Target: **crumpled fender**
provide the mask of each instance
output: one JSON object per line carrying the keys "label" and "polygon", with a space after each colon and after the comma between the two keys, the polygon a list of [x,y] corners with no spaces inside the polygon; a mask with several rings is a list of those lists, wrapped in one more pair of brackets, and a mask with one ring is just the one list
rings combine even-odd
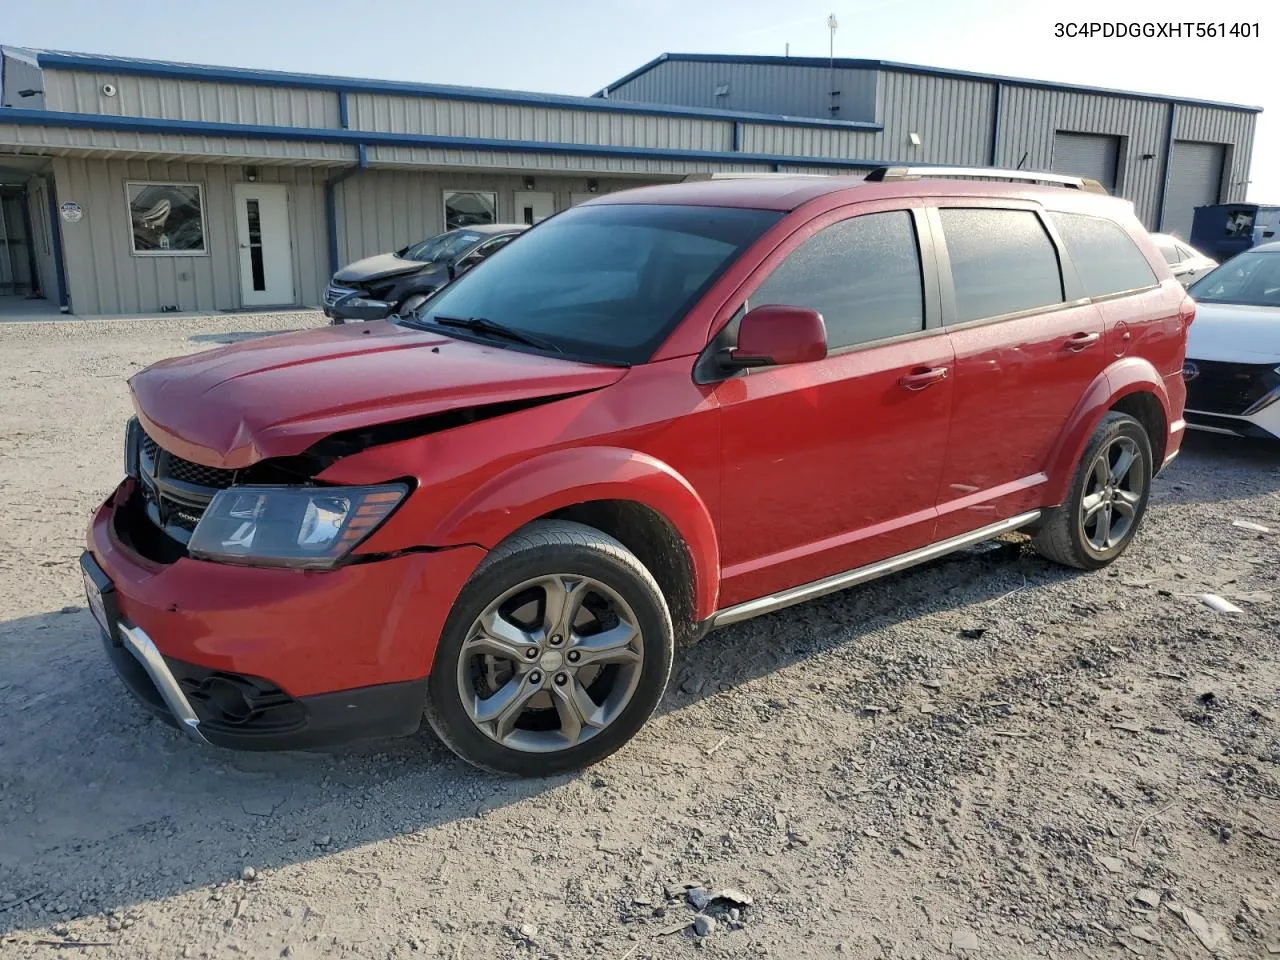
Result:
{"label": "crumpled fender", "polygon": [[548,452],[519,464],[488,480],[444,515],[435,530],[427,532],[422,542],[438,545],[478,544],[490,549],[524,525],[546,514],[586,501],[623,500],[639,503],[662,515],[672,524],[687,546],[694,575],[693,595],[696,619],[705,619],[715,611],[719,586],[719,558],[717,533],[706,504],[690,483],[667,464],[645,453],[614,447],[576,447]]}
{"label": "crumpled fender", "polygon": [[[1136,393],[1151,393],[1159,400],[1164,414],[1166,429],[1177,418],[1171,408],[1170,397],[1163,378],[1150,362],[1140,357],[1125,357],[1115,361],[1094,379],[1073,412],[1050,455],[1045,471],[1050,480],[1046,495],[1046,504],[1059,504],[1065,499],[1077,465],[1091,436],[1106,413],[1123,397]],[[1161,464],[1154,464],[1153,469],[1159,469]],[[1166,438],[1152,438],[1168,442]]]}

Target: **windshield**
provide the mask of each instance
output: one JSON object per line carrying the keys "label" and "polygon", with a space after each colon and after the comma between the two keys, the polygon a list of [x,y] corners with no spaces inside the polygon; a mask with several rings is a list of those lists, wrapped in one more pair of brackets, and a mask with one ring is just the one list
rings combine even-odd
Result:
{"label": "windshield", "polygon": [[1280,252],[1265,252],[1249,251],[1238,255],[1217,268],[1189,287],[1188,291],[1198,302],[1272,306],[1280,306]]}
{"label": "windshield", "polygon": [[410,247],[400,256],[404,259],[426,262],[452,260],[482,239],[482,235],[473,231],[455,230],[430,238]]}
{"label": "windshield", "polygon": [[547,342],[568,355],[604,362],[636,363],[646,361],[692,305],[749,244],[782,216],[775,212],[729,208],[612,204],[573,208],[541,223],[525,242],[508,246],[442,290],[418,311],[417,322],[430,322],[433,317],[483,318]]}

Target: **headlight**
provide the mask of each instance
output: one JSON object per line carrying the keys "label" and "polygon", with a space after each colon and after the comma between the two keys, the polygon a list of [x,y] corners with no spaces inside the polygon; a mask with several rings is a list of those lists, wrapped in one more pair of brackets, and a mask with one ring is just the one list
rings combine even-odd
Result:
{"label": "headlight", "polygon": [[241,486],[228,488],[217,493],[200,520],[188,544],[189,554],[200,559],[251,565],[320,569],[332,568],[389,517],[408,492],[402,483],[362,487]]}
{"label": "headlight", "polygon": [[135,479],[140,479],[140,470],[139,466],[142,430],[137,416],[130,418],[126,426],[124,450],[124,466],[126,475]]}

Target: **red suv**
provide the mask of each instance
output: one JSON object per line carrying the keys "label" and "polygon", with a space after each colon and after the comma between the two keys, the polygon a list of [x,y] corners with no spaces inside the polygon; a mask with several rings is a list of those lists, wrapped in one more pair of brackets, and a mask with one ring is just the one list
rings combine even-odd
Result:
{"label": "red suv", "polygon": [[533,776],[578,767],[609,755],[638,731],[663,696],[677,642],[1022,528],[1048,559],[1087,570],[1109,564],[1132,542],[1147,506],[1151,477],[1175,456],[1183,433],[1183,350],[1194,307],[1126,202],[1093,192],[1091,182],[1006,172],[882,169],[867,177],[719,177],[611,194],[557,215],[432,297],[409,319],[299,332],[165,361],[134,376],[124,481],[93,516],[82,568],[110,657],[133,693],[196,740],[234,748],[284,748],[414,732],[423,718],[466,761],[497,770]]}

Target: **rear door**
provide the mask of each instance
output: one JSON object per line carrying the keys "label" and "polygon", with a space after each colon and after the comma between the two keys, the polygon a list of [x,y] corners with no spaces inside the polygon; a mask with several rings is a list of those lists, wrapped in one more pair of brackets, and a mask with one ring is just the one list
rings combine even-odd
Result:
{"label": "rear door", "polygon": [[763,263],[743,289],[750,296],[742,309],[773,303],[817,309],[826,322],[829,354],[822,362],[753,370],[718,383],[712,392],[722,411],[721,606],[733,605],[926,545],[933,538],[937,489],[943,463],[951,402],[952,349],[937,320],[936,274],[929,251],[928,226],[921,210],[898,201],[835,211],[801,228]]}
{"label": "rear door", "polygon": [[940,489],[938,539],[948,538],[1041,505],[1046,463],[1054,443],[1091,382],[1106,366],[1103,324],[1099,311],[1079,294],[1078,283],[1069,270],[1065,290],[1060,237],[1036,206],[1009,202],[964,200],[943,201],[930,213],[938,232],[943,316],[956,357],[952,424]]}

